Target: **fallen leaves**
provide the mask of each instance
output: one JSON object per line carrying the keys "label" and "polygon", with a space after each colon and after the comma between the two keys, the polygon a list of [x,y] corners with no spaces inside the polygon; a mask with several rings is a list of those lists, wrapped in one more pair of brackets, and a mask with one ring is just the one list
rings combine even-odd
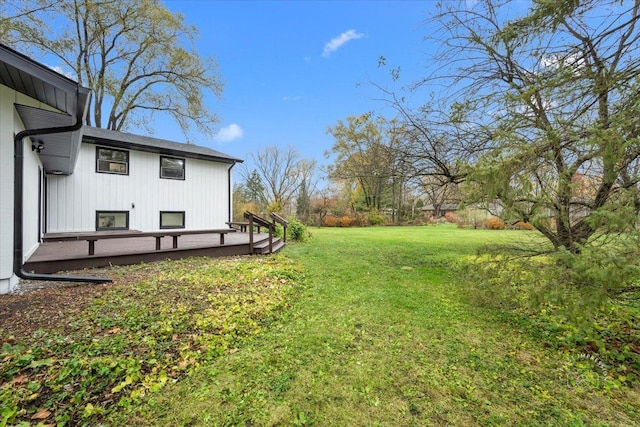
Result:
{"label": "fallen leaves", "polygon": [[[0,386],[0,401],[7,402],[9,410],[6,420],[8,424],[55,419],[59,425],[83,423],[97,424],[116,411],[120,413],[135,406],[147,394],[161,390],[169,381],[174,382],[205,362],[237,349],[261,330],[261,323],[282,312],[292,291],[304,279],[300,268],[287,259],[279,257],[261,258],[251,257],[227,259],[198,258],[129,267],[130,275],[124,269],[113,285],[105,287],[83,286],[46,289],[12,297],[22,298],[13,308],[20,307],[22,311],[14,311],[12,316],[34,316],[30,322],[4,322],[2,333],[7,337],[0,348],[0,372],[5,372],[4,385]],[[54,303],[50,310],[47,302]]]}
{"label": "fallen leaves", "polygon": [[52,413],[48,410],[43,408],[34,414],[30,417],[33,420],[44,420],[50,417]]}

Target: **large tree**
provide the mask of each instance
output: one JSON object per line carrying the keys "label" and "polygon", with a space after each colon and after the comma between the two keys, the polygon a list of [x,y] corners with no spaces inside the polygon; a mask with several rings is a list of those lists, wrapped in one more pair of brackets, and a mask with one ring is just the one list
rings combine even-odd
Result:
{"label": "large tree", "polygon": [[[465,181],[473,201],[498,202],[504,207],[503,215],[508,219],[530,222],[557,248],[562,247],[576,253],[599,232],[609,234],[634,227],[640,207],[639,191],[640,127],[640,32],[638,28],[640,1],[568,1],[564,2],[534,1],[528,11],[518,12],[521,3],[485,0],[480,2],[443,3],[439,13],[431,23],[437,25],[438,31],[434,36],[442,46],[439,71],[423,82],[422,88],[437,82],[446,84],[453,101],[445,119],[434,119],[434,107],[410,110],[399,101],[395,104],[403,114],[415,139],[435,149],[420,153],[428,171],[448,177],[451,182]],[[590,188],[585,192],[585,181]]]}
{"label": "large tree", "polygon": [[23,2],[12,2],[1,10],[0,32],[6,42],[19,49],[38,52],[72,73],[80,84],[92,89],[93,95],[90,113],[87,118],[87,124],[117,130],[123,130],[133,126],[149,125],[155,114],[167,114],[178,122],[186,136],[194,124],[202,132],[210,132],[217,118],[204,103],[205,93],[221,94],[222,86],[216,63],[212,58],[203,58],[195,51],[194,42],[197,32],[195,27],[185,24],[182,15],[171,12],[159,0],[66,0],[53,3],[48,0],[40,0],[30,3],[28,9]]}
{"label": "large tree", "polygon": [[327,132],[332,135],[335,140],[330,154],[335,156],[333,165],[329,166],[328,170],[329,178],[336,180],[344,180],[357,183],[357,190],[362,193],[362,200],[366,209],[381,209],[385,206],[385,199],[393,190],[397,167],[392,134],[386,131],[385,122],[380,118],[375,118],[372,114],[368,113],[357,116],[350,116],[344,121],[340,120],[335,126],[329,127]]}
{"label": "large tree", "polygon": [[261,178],[257,171],[258,170],[253,169],[245,178],[244,186],[245,190],[245,197],[248,201],[256,204],[260,208],[260,212],[266,209],[267,199],[267,194]]}
{"label": "large tree", "polygon": [[308,185],[306,179],[303,179],[299,188],[296,200],[296,216],[300,221],[304,223],[308,223],[310,215],[311,198],[310,197]]}
{"label": "large tree", "polygon": [[293,200],[304,183],[306,192],[311,192],[313,187],[310,183],[314,182],[314,176],[316,165],[315,160],[304,159],[298,151],[292,147],[285,149],[275,146],[269,146],[258,152],[250,154],[251,159],[256,169],[251,174],[245,173],[246,182],[254,173],[262,184],[264,192],[263,198],[268,204],[268,209],[290,215],[293,211]]}

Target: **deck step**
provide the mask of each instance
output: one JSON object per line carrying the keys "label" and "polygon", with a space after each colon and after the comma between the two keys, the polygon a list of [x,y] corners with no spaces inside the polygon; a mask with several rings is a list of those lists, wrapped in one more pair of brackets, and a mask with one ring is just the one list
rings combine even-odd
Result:
{"label": "deck step", "polygon": [[[267,239],[254,243],[254,247],[253,254],[270,254],[269,247],[269,243],[268,239]],[[280,251],[286,244],[279,238],[273,238],[273,253]]]}

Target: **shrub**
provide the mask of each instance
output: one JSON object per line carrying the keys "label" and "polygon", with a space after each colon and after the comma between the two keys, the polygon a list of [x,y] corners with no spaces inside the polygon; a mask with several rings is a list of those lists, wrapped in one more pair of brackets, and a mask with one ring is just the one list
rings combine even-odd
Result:
{"label": "shrub", "polygon": [[300,222],[296,217],[290,217],[288,220],[288,239],[294,241],[305,242],[309,236],[308,232],[305,225]]}
{"label": "shrub", "polygon": [[518,221],[515,225],[516,228],[526,230],[533,230],[536,228],[531,223],[520,221]]}
{"label": "shrub", "polygon": [[284,231],[284,230],[281,224],[277,223],[275,224],[274,235],[277,237],[283,237]]}
{"label": "shrub", "polygon": [[339,222],[339,220],[337,217],[333,216],[326,216],[324,220],[322,225],[326,227],[334,227],[338,226]]}
{"label": "shrub", "polygon": [[640,382],[640,315],[635,300],[640,290],[639,282],[640,270],[636,262],[640,248],[640,244],[627,235],[623,242],[583,248],[581,254],[572,254],[562,249],[554,254],[522,257],[523,252],[513,249],[513,256],[508,255],[504,248],[496,253],[486,253],[461,263],[473,290],[471,296],[478,299],[478,303],[510,312],[513,318],[532,331],[549,345],[574,354],[592,355],[609,367],[607,376],[600,380],[613,380],[607,383],[615,387],[620,384],[632,384]]}
{"label": "shrub", "polygon": [[350,227],[352,222],[352,219],[348,216],[344,215],[340,220],[339,225],[342,227]]}
{"label": "shrub", "polygon": [[457,223],[457,215],[453,212],[447,212],[445,215],[445,220],[450,223]]}
{"label": "shrub", "polygon": [[485,221],[485,224],[486,228],[494,230],[500,230],[504,229],[505,225],[504,221],[498,218],[490,218]]}
{"label": "shrub", "polygon": [[354,227],[364,227],[369,225],[367,217],[356,213],[355,215],[351,217],[351,226]]}
{"label": "shrub", "polygon": [[367,222],[371,225],[375,226],[376,225],[381,225],[385,223],[385,217],[380,214],[377,210],[373,210],[367,213]]}

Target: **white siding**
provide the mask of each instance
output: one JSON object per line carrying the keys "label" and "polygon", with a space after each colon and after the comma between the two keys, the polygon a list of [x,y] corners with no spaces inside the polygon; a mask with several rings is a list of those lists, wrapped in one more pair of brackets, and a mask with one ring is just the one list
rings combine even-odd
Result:
{"label": "white siding", "polygon": [[[14,182],[14,146],[13,135],[25,129],[14,107],[15,102],[40,108],[44,107],[39,102],[4,86],[0,85],[0,253],[0,293],[10,292],[19,281],[13,273],[13,250],[14,240],[13,236]],[[41,164],[37,155],[31,151],[31,141],[27,138],[24,142],[24,173],[23,238],[24,256],[22,262],[26,261],[39,244],[38,227],[38,171]]]}
{"label": "white siding", "polygon": [[0,84],[0,204],[0,293],[8,293],[17,282],[17,278],[13,274],[13,168],[13,133],[14,129],[13,122],[13,109],[14,91]]}
{"label": "white siding", "polygon": [[228,218],[229,189],[228,176],[229,164],[185,158],[185,180],[160,179],[160,154],[129,150],[129,175],[96,173],[96,144],[82,143],[75,173],[69,176],[48,175],[47,180],[47,232],[95,231],[95,211],[129,211],[129,229],[151,231],[159,230],[160,211],[185,211],[185,223],[187,229],[223,228]]}

